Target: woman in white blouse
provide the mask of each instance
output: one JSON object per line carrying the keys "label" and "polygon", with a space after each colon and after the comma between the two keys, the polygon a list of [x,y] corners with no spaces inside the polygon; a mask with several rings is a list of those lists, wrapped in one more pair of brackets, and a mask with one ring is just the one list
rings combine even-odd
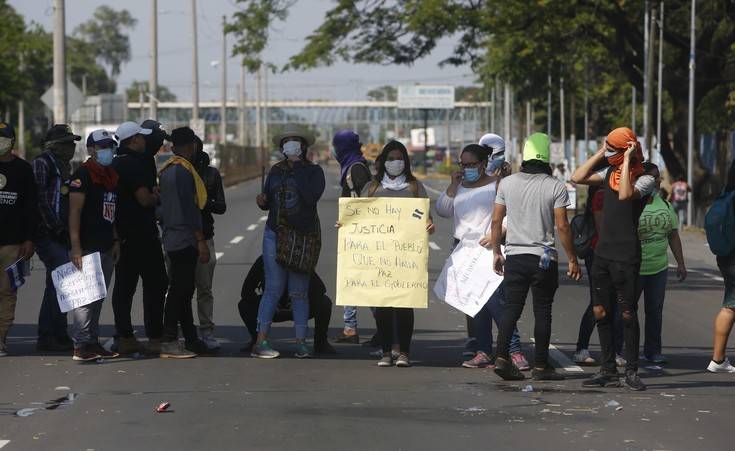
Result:
{"label": "woman in white blouse", "polygon": [[[483,237],[489,234],[497,186],[501,178],[510,173],[510,166],[504,160],[504,146],[500,149],[474,144],[470,144],[463,149],[460,157],[459,170],[452,174],[452,182],[438,200],[436,206],[437,213],[442,217],[453,218],[455,245],[461,241],[465,235],[472,234]],[[491,368],[495,365],[492,357],[492,322],[499,323],[504,309],[504,291],[502,283],[475,318],[467,317],[469,340],[476,342],[476,349],[461,366],[469,368]],[[511,354],[514,364],[521,370],[529,370],[529,365],[521,350],[520,338],[516,329],[511,342]],[[482,245],[489,247],[491,243],[487,243],[481,240]],[[492,151],[492,160],[488,157]]]}

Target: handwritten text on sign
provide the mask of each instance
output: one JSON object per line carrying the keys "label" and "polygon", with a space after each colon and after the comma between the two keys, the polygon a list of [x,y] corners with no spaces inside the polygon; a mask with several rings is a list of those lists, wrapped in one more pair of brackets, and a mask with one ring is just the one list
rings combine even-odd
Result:
{"label": "handwritten text on sign", "polygon": [[340,198],[339,203],[339,221],[342,225],[338,235],[337,304],[376,307],[403,307],[424,308],[428,307],[428,234],[426,230],[429,212],[429,200],[410,198]]}
{"label": "handwritten text on sign", "polygon": [[57,295],[60,310],[65,313],[79,307],[89,304],[98,300],[106,298],[107,294],[104,275],[101,264],[100,254],[97,252],[83,257],[82,266],[83,270],[79,271],[72,263],[61,265],[52,271],[52,278]]}

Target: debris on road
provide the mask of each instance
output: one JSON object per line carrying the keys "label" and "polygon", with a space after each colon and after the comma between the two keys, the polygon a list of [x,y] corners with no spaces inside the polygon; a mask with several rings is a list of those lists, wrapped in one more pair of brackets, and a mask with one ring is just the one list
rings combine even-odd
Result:
{"label": "debris on road", "polygon": [[71,390],[71,388],[66,386],[58,386],[53,390],[58,391],[67,391]]}
{"label": "debris on road", "polygon": [[161,413],[168,411],[170,404],[169,402],[163,402],[156,407],[156,412]]}
{"label": "debris on road", "polygon": [[534,390],[533,386],[531,385],[527,385],[520,390],[523,392],[533,392]]}
{"label": "debris on road", "polygon": [[606,407],[611,408],[616,408],[620,406],[620,403],[614,400],[610,400],[606,403]]}

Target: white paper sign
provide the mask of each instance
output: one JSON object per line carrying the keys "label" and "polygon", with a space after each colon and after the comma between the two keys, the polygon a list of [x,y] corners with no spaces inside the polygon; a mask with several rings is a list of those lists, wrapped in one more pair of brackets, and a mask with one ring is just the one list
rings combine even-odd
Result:
{"label": "white paper sign", "polygon": [[461,241],[447,260],[439,277],[434,287],[435,294],[449,305],[474,318],[477,313],[481,310],[503,281],[503,277],[496,274],[493,270],[493,252],[479,245],[481,235],[468,234]]}
{"label": "white paper sign", "polygon": [[82,266],[83,270],[79,271],[72,263],[62,265],[53,270],[51,274],[61,312],[65,313],[79,307],[89,304],[98,300],[106,298],[107,292],[104,275],[101,264],[100,254],[97,252],[83,257]]}

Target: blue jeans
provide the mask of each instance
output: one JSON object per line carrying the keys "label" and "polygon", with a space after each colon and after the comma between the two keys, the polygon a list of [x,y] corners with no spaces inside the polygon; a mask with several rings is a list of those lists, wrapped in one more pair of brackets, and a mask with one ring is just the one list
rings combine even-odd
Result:
{"label": "blue jeans", "polygon": [[292,306],[296,339],[301,340],[306,338],[308,327],[309,307],[307,298],[310,278],[309,274],[299,273],[288,270],[276,262],[277,237],[275,232],[266,226],[264,233],[263,242],[263,255],[265,275],[265,290],[258,311],[258,332],[268,334],[278,303],[287,287]]}
{"label": "blue jeans", "polygon": [[[488,355],[492,355],[493,335],[493,320],[498,326],[502,319],[505,305],[504,296],[505,296],[504,283],[501,284],[490,299],[472,320],[473,326],[473,330],[477,343],[478,350],[485,352]],[[521,345],[520,338],[517,327],[515,327],[511,338],[509,350],[510,354],[521,351]]]}
{"label": "blue jeans", "polygon": [[668,273],[668,268],[656,274],[650,275],[642,275],[639,277],[638,298],[642,293],[644,297],[645,323],[644,342],[644,356],[649,358],[661,353],[662,347],[662,316]]}
{"label": "blue jeans", "polygon": [[349,329],[356,330],[357,328],[357,307],[353,306],[344,306],[344,312],[343,316],[345,329]]}
{"label": "blue jeans", "polygon": [[67,315],[61,312],[57,299],[57,295],[51,275],[52,271],[59,266],[70,262],[67,248],[65,244],[58,242],[47,237],[43,237],[35,242],[36,252],[46,267],[46,283],[38,321],[38,339],[49,339],[53,338],[64,339],[68,338],[67,329]]}

